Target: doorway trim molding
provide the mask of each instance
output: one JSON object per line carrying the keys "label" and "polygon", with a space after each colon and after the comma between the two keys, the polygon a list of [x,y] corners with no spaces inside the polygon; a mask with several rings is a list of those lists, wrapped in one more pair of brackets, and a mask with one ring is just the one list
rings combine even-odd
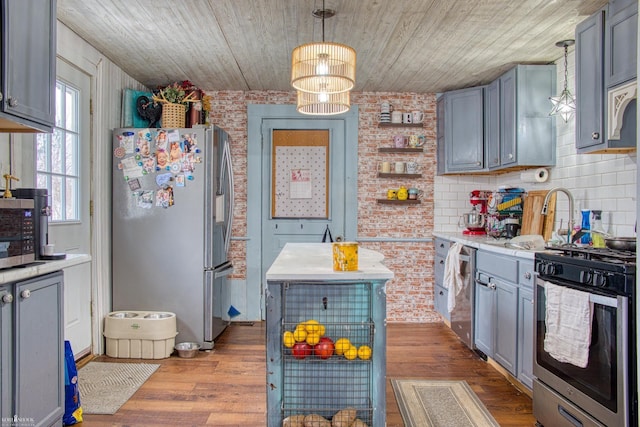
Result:
{"label": "doorway trim molding", "polygon": [[[248,132],[247,147],[247,216],[246,279],[246,299],[249,318],[264,319],[264,300],[261,287],[264,280],[261,275],[262,244],[261,240],[262,232],[262,198],[268,196],[261,193],[262,167],[262,130],[264,121],[273,119],[296,120],[342,120],[344,124],[344,141],[353,148],[346,150],[345,167],[345,188],[346,200],[353,200],[355,214],[345,216],[345,239],[353,241],[357,235],[357,194],[358,162],[358,105],[353,105],[348,112],[333,116],[308,116],[297,112],[295,105],[281,105],[247,104],[247,128]],[[255,300],[259,295],[261,300]]]}

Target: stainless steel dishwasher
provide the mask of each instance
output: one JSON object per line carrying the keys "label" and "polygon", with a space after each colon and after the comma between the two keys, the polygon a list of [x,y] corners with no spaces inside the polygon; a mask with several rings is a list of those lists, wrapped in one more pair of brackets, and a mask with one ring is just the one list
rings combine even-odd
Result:
{"label": "stainless steel dishwasher", "polygon": [[463,246],[460,252],[460,270],[463,280],[463,287],[455,298],[456,302],[453,310],[450,314],[451,318],[451,328],[470,349],[474,349],[474,287],[475,263],[476,249],[468,246]]}

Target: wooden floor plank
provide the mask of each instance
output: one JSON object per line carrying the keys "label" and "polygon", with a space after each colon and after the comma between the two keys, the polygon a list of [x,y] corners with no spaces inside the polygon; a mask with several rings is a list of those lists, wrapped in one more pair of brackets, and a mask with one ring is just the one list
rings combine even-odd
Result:
{"label": "wooden floor plank", "polygon": [[[264,322],[257,322],[252,326],[232,324],[222,335],[212,351],[200,351],[195,359],[181,359],[175,356],[158,360],[138,360],[162,365],[115,415],[84,415],[84,426],[94,427],[135,426],[171,427],[175,426],[258,427],[266,426],[266,367],[265,348],[266,332]],[[390,382],[394,378],[466,380],[502,427],[534,426],[531,398],[516,388],[495,369],[467,348],[448,327],[442,324],[389,323],[387,327],[387,386],[386,395],[387,427],[404,427]],[[137,359],[115,359],[100,355],[96,361],[133,362]]]}

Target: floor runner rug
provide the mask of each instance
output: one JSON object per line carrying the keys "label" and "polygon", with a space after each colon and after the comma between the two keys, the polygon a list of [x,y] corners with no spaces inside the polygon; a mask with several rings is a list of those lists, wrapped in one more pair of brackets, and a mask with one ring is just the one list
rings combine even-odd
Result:
{"label": "floor runner rug", "polygon": [[123,363],[91,362],[78,370],[78,385],[82,409],[84,414],[114,414],[142,385],[158,368],[160,364],[134,363]]}
{"label": "floor runner rug", "polygon": [[391,379],[392,385],[400,411],[406,427],[500,427],[477,396],[465,381],[420,380],[406,379],[408,380]]}

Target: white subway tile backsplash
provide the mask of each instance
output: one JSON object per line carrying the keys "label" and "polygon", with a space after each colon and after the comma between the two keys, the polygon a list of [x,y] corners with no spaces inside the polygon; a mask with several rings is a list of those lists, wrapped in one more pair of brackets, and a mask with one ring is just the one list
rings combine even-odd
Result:
{"label": "white subway tile backsplash", "polygon": [[[603,225],[608,232],[616,235],[633,236],[636,219],[636,204],[637,184],[636,180],[637,160],[636,153],[626,154],[577,154],[575,146],[575,117],[565,124],[561,119],[557,119],[556,126],[557,133],[556,166],[551,168],[549,182],[542,184],[521,183],[520,172],[516,172],[493,176],[439,176],[434,179],[434,204],[440,208],[434,211],[434,232],[461,232],[457,225],[460,214],[470,209],[469,192],[476,189],[485,190],[496,190],[501,185],[521,186],[528,190],[548,189],[558,186],[565,187],[571,191],[576,202],[574,208],[574,219],[579,225],[580,219],[580,209],[599,209],[603,211]],[[556,229],[562,217],[565,228],[568,215],[568,203],[565,195],[560,193],[557,198],[556,215]],[[568,64],[568,85],[570,90],[574,91],[574,53],[569,51]],[[557,69],[557,80],[559,89],[564,81],[564,70],[560,59]]]}

